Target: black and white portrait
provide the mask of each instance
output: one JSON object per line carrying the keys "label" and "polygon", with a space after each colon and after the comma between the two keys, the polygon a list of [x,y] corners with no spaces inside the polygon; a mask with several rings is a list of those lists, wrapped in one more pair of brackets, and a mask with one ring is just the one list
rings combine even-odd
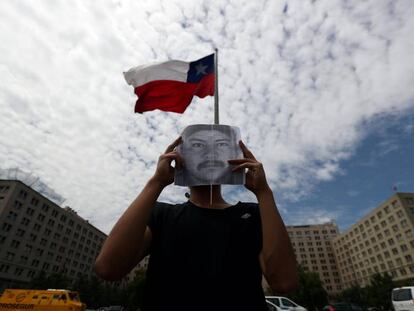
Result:
{"label": "black and white portrait", "polygon": [[240,130],[236,127],[225,125],[218,125],[199,124],[195,125],[191,125],[185,128],[182,134],[182,143],[178,146],[177,150],[183,158],[185,165],[183,169],[175,171],[175,184],[182,186],[212,185],[223,184],[244,184],[245,178],[243,170],[232,172],[232,168],[227,161],[231,159],[242,158],[243,155],[238,143],[240,139]]}

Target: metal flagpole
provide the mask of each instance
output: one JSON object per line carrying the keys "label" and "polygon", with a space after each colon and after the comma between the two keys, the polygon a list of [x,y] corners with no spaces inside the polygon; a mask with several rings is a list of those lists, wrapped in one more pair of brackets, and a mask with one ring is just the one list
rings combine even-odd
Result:
{"label": "metal flagpole", "polygon": [[[214,92],[214,124],[217,125],[219,124],[219,103],[218,84],[218,50],[219,49],[215,48],[214,59],[214,70],[215,76],[214,74],[215,79]],[[210,181],[210,206],[212,206],[212,184]]]}
{"label": "metal flagpole", "polygon": [[214,64],[215,68],[214,67],[215,73],[215,80],[214,99],[214,124],[219,124],[219,103],[218,84],[218,50],[219,49],[215,48],[214,60]]}

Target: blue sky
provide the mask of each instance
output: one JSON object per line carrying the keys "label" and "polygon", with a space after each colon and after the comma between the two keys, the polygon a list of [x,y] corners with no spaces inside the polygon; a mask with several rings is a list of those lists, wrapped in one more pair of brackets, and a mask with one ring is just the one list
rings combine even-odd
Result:
{"label": "blue sky", "polygon": [[[295,203],[283,203],[300,213],[302,209],[314,211],[320,209],[333,212],[334,219],[342,232],[364,215],[394,194],[393,186],[397,186],[397,192],[414,192],[414,111],[410,110],[403,116],[385,116],[376,118],[364,126],[367,128],[366,136],[360,143],[352,157],[341,163],[341,173],[329,182],[321,183],[315,189],[311,195]],[[290,215],[287,221],[297,225],[294,215]]]}
{"label": "blue sky", "polygon": [[[165,0],[106,0],[98,2],[54,0],[0,2],[0,76],[0,173],[16,167],[42,180],[44,194],[64,197],[64,202],[103,231],[108,231],[153,174],[157,158],[187,125],[213,123],[213,98],[195,99],[183,115],[157,111],[141,114],[133,114],[136,97],[121,73],[135,66],[174,59],[188,61],[197,60],[219,48],[220,123],[240,127],[243,140],[265,167],[268,180],[275,193],[282,216],[288,224],[319,223],[332,219],[344,228],[389,196],[392,183],[396,182],[400,191],[414,191],[411,178],[412,164],[402,167],[402,163],[409,162],[414,147],[410,139],[413,135],[414,83],[414,3],[408,0],[293,0],[287,1]],[[231,202],[254,200],[254,196],[243,189],[225,187],[225,197]],[[186,188],[167,187],[159,199],[170,202],[183,202]]]}

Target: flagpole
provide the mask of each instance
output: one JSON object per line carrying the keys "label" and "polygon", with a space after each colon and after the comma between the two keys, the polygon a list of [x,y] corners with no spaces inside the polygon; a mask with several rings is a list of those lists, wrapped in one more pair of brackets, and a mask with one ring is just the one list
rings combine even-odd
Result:
{"label": "flagpole", "polygon": [[215,74],[215,80],[214,99],[214,124],[219,124],[219,103],[218,84],[218,50],[219,49],[215,48],[214,58]]}
{"label": "flagpole", "polygon": [[[219,103],[218,84],[218,50],[219,49],[215,48],[214,59],[214,71],[215,75],[214,96],[214,124],[217,125],[219,124]],[[212,184],[210,181],[210,206],[212,206]]]}

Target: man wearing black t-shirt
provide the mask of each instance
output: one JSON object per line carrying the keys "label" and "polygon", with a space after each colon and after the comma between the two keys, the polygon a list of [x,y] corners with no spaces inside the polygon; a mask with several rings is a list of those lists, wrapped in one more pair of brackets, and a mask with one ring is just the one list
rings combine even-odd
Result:
{"label": "man wearing black t-shirt", "polygon": [[289,292],[296,288],[298,281],[295,258],[286,229],[276,207],[272,192],[267,183],[263,167],[240,140],[239,144],[245,158],[229,160],[234,170],[247,169],[245,187],[255,194],[259,204],[238,202],[235,206],[229,204],[222,198],[220,185],[190,187],[190,197],[188,202],[174,205],[156,202],[164,188],[174,181],[174,170],[170,162],[175,161],[177,169],[183,166],[183,160],[175,149],[181,142],[181,138],[177,138],[159,158],[155,173],[135,200],[117,222],[104,244],[95,264],[95,269],[98,275],[107,280],[118,280],[128,273],[141,259],[150,253],[150,260],[147,273],[146,288],[142,310],[213,310],[229,310],[246,311],[267,310],[261,283],[262,273],[274,292],[281,294]]}

